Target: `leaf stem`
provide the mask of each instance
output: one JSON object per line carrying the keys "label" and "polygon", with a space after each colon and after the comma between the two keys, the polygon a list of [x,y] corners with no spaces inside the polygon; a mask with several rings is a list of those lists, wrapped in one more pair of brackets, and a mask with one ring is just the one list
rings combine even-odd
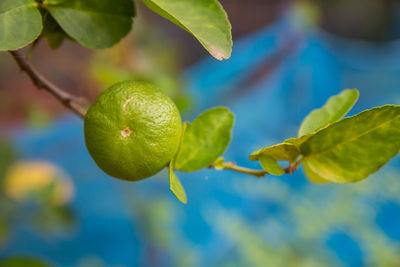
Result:
{"label": "leaf stem", "polygon": [[[217,170],[228,170],[254,176],[258,178],[262,178],[269,174],[267,171],[263,170],[259,170],[238,166],[236,163],[232,162],[224,162],[221,167],[219,166],[218,168],[212,164],[208,168],[213,168]],[[291,165],[288,167],[284,168],[286,174],[292,174],[297,171],[297,164],[293,164],[295,165]]]}
{"label": "leaf stem", "polygon": [[[237,172],[255,176],[259,178],[263,177],[269,173],[263,170],[257,170],[243,167],[239,166],[232,162],[224,162],[222,166],[224,170],[229,170]],[[212,167],[214,167],[213,164]]]}
{"label": "leaf stem", "polygon": [[32,81],[35,86],[40,89],[44,89],[54,96],[58,101],[62,103],[65,107],[71,110],[79,116],[84,118],[86,114],[86,110],[77,98],[71,95],[65,91],[55,85],[48,80],[41,74],[28,62],[20,51],[9,51],[12,56],[22,71],[26,73]]}

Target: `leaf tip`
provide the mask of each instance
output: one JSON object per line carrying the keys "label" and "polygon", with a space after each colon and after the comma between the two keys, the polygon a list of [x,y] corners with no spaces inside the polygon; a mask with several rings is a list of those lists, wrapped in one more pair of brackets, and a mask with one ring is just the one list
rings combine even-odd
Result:
{"label": "leaf tip", "polygon": [[258,152],[259,151],[255,152],[249,155],[249,159],[252,161],[257,161],[258,159],[258,155],[259,157]]}
{"label": "leaf tip", "polygon": [[230,58],[231,54],[229,51],[229,53],[225,53],[222,51],[213,46],[209,46],[209,51],[212,56],[218,60],[222,61]]}
{"label": "leaf tip", "polygon": [[184,204],[187,204],[187,196],[184,188],[181,183],[179,179],[175,174],[173,170],[173,166],[174,166],[173,162],[170,163],[168,174],[169,173],[170,190],[171,190],[178,200]]}

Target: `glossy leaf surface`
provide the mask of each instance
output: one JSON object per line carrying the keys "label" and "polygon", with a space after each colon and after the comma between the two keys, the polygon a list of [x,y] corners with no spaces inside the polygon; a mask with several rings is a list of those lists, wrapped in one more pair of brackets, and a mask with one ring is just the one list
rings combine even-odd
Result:
{"label": "glossy leaf surface", "polygon": [[226,107],[217,107],[208,110],[199,115],[193,122],[192,124],[188,124],[179,153],[178,153],[175,165],[176,169],[187,172],[193,172],[209,166],[222,155],[228,146],[231,138],[231,133],[234,121],[234,116]]}
{"label": "glossy leaf surface", "polygon": [[344,119],[323,129],[310,138],[299,147],[304,157],[303,162],[307,164],[312,171],[321,177],[332,182],[341,183],[356,182],[365,179],[371,174],[379,170],[383,166],[392,158],[397,155],[400,149],[400,106],[387,105],[387,106],[380,107],[365,111],[355,116]]}
{"label": "glossy leaf surface", "polygon": [[358,99],[359,93],[355,88],[351,90],[345,90],[339,94],[330,98],[327,102],[322,108],[312,111],[304,120],[299,130],[298,136],[303,136],[314,132],[330,124],[339,120],[345,116],[350,110],[354,105]]}
{"label": "glossy leaf surface", "polygon": [[29,44],[37,38],[41,32],[42,28],[42,18],[37,6],[36,8],[37,3],[33,0],[0,0],[0,50],[16,50]]}
{"label": "glossy leaf surface", "polygon": [[51,14],[65,32],[81,44],[89,48],[104,48],[109,47],[115,44],[128,34],[131,29],[132,23],[132,19],[135,13],[134,10],[133,1],[129,0],[70,0],[68,1],[53,1],[48,3],[47,8]]}
{"label": "glossy leaf surface", "polygon": [[214,0],[142,0],[149,8],[160,15],[176,24],[194,36],[207,50],[211,55],[220,60],[229,58],[232,50],[232,45],[231,26],[224,10],[218,1]]}

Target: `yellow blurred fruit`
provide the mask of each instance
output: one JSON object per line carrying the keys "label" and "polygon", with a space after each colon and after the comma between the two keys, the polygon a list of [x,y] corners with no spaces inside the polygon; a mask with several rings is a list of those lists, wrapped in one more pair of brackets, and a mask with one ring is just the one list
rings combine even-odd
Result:
{"label": "yellow blurred fruit", "polygon": [[51,204],[59,206],[67,204],[73,198],[74,192],[74,186],[70,178],[56,166],[46,161],[19,161],[9,167],[6,173],[4,181],[4,192],[6,196],[18,202],[27,202],[38,196],[47,197]]}

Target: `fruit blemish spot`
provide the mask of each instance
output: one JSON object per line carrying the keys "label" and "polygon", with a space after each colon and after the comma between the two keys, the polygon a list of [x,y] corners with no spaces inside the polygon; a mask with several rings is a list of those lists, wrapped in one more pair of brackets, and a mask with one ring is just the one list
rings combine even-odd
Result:
{"label": "fruit blemish spot", "polygon": [[126,108],[129,103],[130,102],[134,99],[133,98],[129,98],[123,105],[123,111],[126,112]]}
{"label": "fruit blemish spot", "polygon": [[129,129],[129,127],[124,128],[126,129],[121,130],[121,135],[125,138],[131,135],[132,131],[132,130]]}

